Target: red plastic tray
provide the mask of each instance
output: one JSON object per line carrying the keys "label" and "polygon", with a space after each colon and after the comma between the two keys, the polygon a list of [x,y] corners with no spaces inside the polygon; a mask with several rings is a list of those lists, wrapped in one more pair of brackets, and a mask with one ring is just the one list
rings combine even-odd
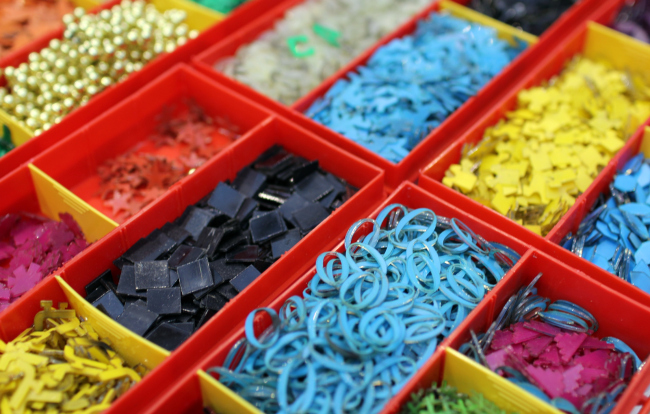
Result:
{"label": "red plastic tray", "polygon": [[[180,47],[170,54],[161,55],[145,66],[141,71],[134,73],[123,82],[111,87],[94,97],[89,103],[66,116],[64,120],[39,136],[33,138],[0,158],[0,177],[8,174],[20,165],[29,161],[30,159],[86,125],[90,121],[100,116],[110,108],[132,95],[138,90],[179,62],[189,62],[192,57],[220,40],[225,38],[250,21],[254,21],[269,10],[286,0],[252,0],[233,11],[227,18],[203,32],[195,39]],[[9,55],[0,61],[0,67],[15,66],[26,61],[29,53],[41,50],[54,38],[60,38],[62,34],[62,29],[44,37]],[[119,0],[114,0],[100,6],[97,10],[105,9],[119,3]],[[0,80],[0,85],[4,85],[5,81],[3,76]]]}
{"label": "red plastic tray", "polygon": [[[99,193],[101,179],[96,169],[106,162],[138,146],[138,152],[161,155],[174,159],[180,154],[169,147],[156,148],[148,139],[156,130],[159,115],[165,108],[175,108],[177,113],[187,109],[186,102],[191,99],[213,118],[222,117],[239,128],[240,133],[244,134],[271,117],[271,113],[256,104],[218,85],[212,80],[184,65],[180,64],[78,131],[35,158],[33,163],[51,177],[108,217],[119,222],[110,208],[105,205]],[[218,133],[213,138],[213,144],[217,149],[230,145],[230,139]],[[128,220],[133,220],[137,215]]]}
{"label": "red plastic tray", "polygon": [[[458,328],[449,338],[449,345],[456,349],[470,339],[470,329],[477,333],[486,331],[499,313],[511,295],[515,294],[520,288],[529,284],[540,272],[544,274],[537,284],[538,294],[555,300],[562,299],[570,301],[586,309],[598,320],[600,328],[594,335],[598,337],[613,336],[622,340],[630,346],[642,360],[648,361],[650,350],[650,342],[647,331],[638,328],[646,325],[650,317],[650,310],[621,294],[595,281],[586,275],[537,250],[530,250],[502,282],[496,286],[490,294]],[[612,413],[628,413],[637,403],[650,382],[648,369],[644,369],[634,376],[630,384]],[[405,389],[395,398],[399,402],[403,402],[417,388]]]}
{"label": "red plastic tray", "polygon": [[636,153],[644,128],[650,120],[640,127],[627,142],[625,147],[616,155],[584,194],[579,197],[575,204],[548,235],[545,239],[493,210],[442,184],[441,181],[449,167],[460,160],[462,148],[466,143],[475,143],[481,139],[486,128],[496,124],[505,114],[516,106],[517,93],[521,90],[537,85],[560,72],[565,62],[583,50],[587,30],[586,25],[582,25],[562,44],[541,62],[538,67],[521,81],[513,85],[498,103],[466,132],[446,148],[436,155],[432,162],[421,172],[418,184],[433,193],[441,196],[472,214],[490,221],[497,228],[508,228],[512,235],[578,270],[588,273],[591,277],[650,308],[650,296],[635,287],[564,249],[557,245],[566,234],[580,224],[576,219],[584,217],[600,192],[604,191],[619,164],[629,158],[630,154]]}
{"label": "red plastic tray", "polygon": [[[496,229],[489,224],[464,212],[448,203],[444,200],[426,192],[413,184],[405,182],[371,214],[365,214],[361,211],[351,212],[349,218],[352,222],[368,217],[376,217],[383,208],[391,204],[398,203],[413,208],[427,207],[433,210],[437,215],[458,218],[487,240],[505,244],[523,255],[530,247],[503,231]],[[202,404],[200,391],[198,387],[198,380],[190,378],[199,369],[205,370],[213,366],[222,364],[233,344],[244,336],[243,322],[246,315],[242,316],[238,325],[225,340],[213,347],[199,363],[190,369],[185,378],[178,382],[174,388],[169,390],[165,396],[149,407],[147,412],[152,414],[166,410],[176,413],[191,412]],[[256,307],[269,307],[278,310],[287,298],[294,295],[302,296],[303,291],[315,273],[313,258],[308,265],[308,270],[293,268],[288,278],[292,280],[293,284],[280,291],[276,291],[277,295],[270,295],[262,302]],[[345,236],[346,228],[338,233],[330,232],[329,242],[322,243],[314,250],[320,253],[327,251],[344,251],[343,244],[339,243]],[[271,322],[260,317],[256,322],[256,331],[261,331]],[[436,361],[429,360],[416,375],[417,376]],[[446,339],[441,346],[450,339]]]}
{"label": "red plastic tray", "polygon": [[[281,17],[291,6],[297,4],[302,0],[294,0],[269,12],[266,16],[197,56],[193,62],[200,70],[302,126],[324,137],[339,146],[373,163],[387,172],[386,182],[389,188],[394,188],[404,180],[415,180],[418,171],[432,154],[443,147],[478,119],[481,114],[507,90],[509,86],[525,75],[541,56],[545,56],[552,48],[595,10],[600,0],[584,0],[565,13],[545,34],[537,45],[530,47],[525,51],[500,74],[487,84],[477,96],[469,100],[426,138],[405,158],[399,163],[395,164],[324,126],[313,121],[302,114],[314,100],[325,93],[335,82],[360,65],[364,64],[376,49],[395,38],[403,36],[413,31],[417,20],[440,8],[436,1],[411,20],[381,40],[325,81],[317,88],[290,107],[282,104],[245,85],[214,70],[213,65],[220,59],[234,54],[239,47],[254,40],[263,32],[272,27],[274,21]],[[456,1],[463,4],[468,1]]]}
{"label": "red plastic tray", "polygon": [[[303,1],[295,0],[275,9],[263,18],[203,52],[194,59],[193,63],[203,72],[276,112],[292,120],[307,129],[316,133],[342,148],[378,166],[387,172],[386,180],[388,188],[394,188],[405,180],[414,180],[420,167],[424,165],[434,149],[445,144],[467,125],[471,124],[473,118],[485,107],[489,107],[489,102],[515,78],[526,72],[535,57],[530,47],[482,89],[476,97],[470,99],[426,138],[399,163],[395,164],[328,128],[310,119],[303,114],[316,99],[324,94],[335,82],[360,65],[364,65],[376,49],[396,38],[402,37],[414,31],[418,20],[427,16],[433,11],[439,10],[439,2],[434,2],[413,18],[375,44],[322,83],[318,87],[291,106],[286,106],[239,82],[213,69],[213,65],[221,59],[233,55],[241,46],[249,43],[258,38],[261,33],[273,27],[274,22],[283,16],[288,9]],[[540,51],[546,50],[543,45]]]}
{"label": "red plastic tray", "polygon": [[[384,199],[383,172],[369,164],[342,151],[302,129],[280,118],[271,118],[256,127],[230,147],[216,156],[193,174],[171,187],[167,193],[147,207],[137,218],[126,223],[79,255],[59,272],[65,281],[81,295],[85,296],[84,286],[108,268],[116,270],[111,263],[138,240],[157,228],[181,215],[186,206],[197,202],[207,194],[221,181],[235,178],[237,172],[274,144],[281,144],[288,150],[308,159],[318,159],[322,168],[358,187],[360,191],[305,237],[302,241],[283,256],[250,286],[227,305],[129,393],[123,396],[111,406],[110,412],[141,412],[152,404],[151,396],[162,395],[167,387],[171,386],[213,346],[263,301],[276,297],[294,282],[288,275],[305,272],[314,261],[325,240],[331,244],[337,243],[353,221],[356,214],[368,214]],[[48,281],[46,287],[34,289],[21,298],[20,307],[16,306],[14,311],[0,315],[3,339],[10,340],[31,325],[34,314],[38,311],[40,300],[48,299],[53,285]]]}

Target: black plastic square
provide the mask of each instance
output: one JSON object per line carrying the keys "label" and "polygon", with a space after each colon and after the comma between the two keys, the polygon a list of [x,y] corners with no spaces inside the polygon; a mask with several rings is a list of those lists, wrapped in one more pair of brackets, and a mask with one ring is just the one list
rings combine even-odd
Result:
{"label": "black plastic square", "polygon": [[207,294],[202,301],[203,307],[216,311],[220,311],[227,302],[221,295],[216,292]]}
{"label": "black plastic square", "polygon": [[231,284],[227,283],[219,287],[215,290],[227,300],[231,300],[232,299],[239,293]]}
{"label": "black plastic square", "polygon": [[112,283],[113,279],[112,280],[112,275],[110,270],[106,270],[99,276],[85,286],[85,290],[87,295],[96,290],[100,287],[103,287],[103,283],[110,282]]}
{"label": "black plastic square", "polygon": [[216,314],[216,311],[209,309],[205,309],[201,315],[201,316],[196,325],[195,331],[196,330],[197,330],[203,326],[210,318]]}
{"label": "black plastic square", "polygon": [[159,261],[149,261],[139,262],[135,264],[135,288],[138,290],[153,288],[162,288],[169,287],[170,279],[167,261],[161,260]]}
{"label": "black plastic square", "polygon": [[283,217],[287,222],[293,223],[293,218],[292,216],[294,212],[308,206],[312,203],[298,194],[293,194],[290,198],[285,201],[277,210]]}
{"label": "black plastic square", "polygon": [[230,284],[239,292],[243,291],[247,287],[261,274],[253,265],[249,266],[242,272],[230,281]]}
{"label": "black plastic square", "polygon": [[146,304],[139,305],[137,302],[127,305],[121,315],[114,320],[119,323],[136,334],[141,336],[144,335],[155,322],[158,317],[158,315],[150,311],[146,308]]}
{"label": "black plastic square", "polygon": [[245,245],[249,243],[250,239],[250,231],[244,231],[236,230],[238,231],[232,232],[224,237],[221,242],[218,249],[220,253],[225,253],[241,245]]}
{"label": "black plastic square", "polygon": [[191,333],[181,328],[168,323],[161,323],[145,337],[150,341],[169,351],[173,351],[174,350],[190,337]]}
{"label": "black plastic square", "polygon": [[319,204],[315,203],[293,213],[293,219],[302,232],[305,233],[309,232],[329,216],[329,212]]}
{"label": "black plastic square", "polygon": [[183,228],[173,223],[168,222],[160,229],[164,233],[178,244],[180,244],[191,238],[191,234]]}
{"label": "black plastic square", "polygon": [[203,229],[209,225],[215,218],[219,216],[219,212],[216,212],[209,209],[203,209],[193,206],[188,206],[186,217],[183,223],[183,228],[191,234],[193,240],[197,240]]}
{"label": "black plastic square", "polygon": [[208,259],[204,257],[194,262],[181,266],[177,269],[179,277],[182,295],[186,295],[215,285],[213,279],[209,264]]}
{"label": "black plastic square", "polygon": [[237,221],[244,222],[250,218],[257,207],[258,207],[259,203],[251,198],[246,198],[235,218]]}
{"label": "black plastic square", "polygon": [[275,210],[264,215],[250,220],[249,225],[252,239],[254,243],[262,243],[280,235],[287,231],[287,227],[280,214]]}
{"label": "black plastic square", "polygon": [[131,262],[135,263],[143,261],[155,261],[172,250],[177,244],[177,243],[160,230],[156,229],[145,238],[145,243],[136,250],[131,252],[131,248],[122,256]]}
{"label": "black plastic square", "polygon": [[199,247],[206,250],[207,257],[213,257],[216,255],[219,245],[225,234],[225,229],[221,228],[209,227],[205,227],[201,233],[197,241],[197,247]]}
{"label": "black plastic square", "polygon": [[334,191],[329,194],[317,202],[324,207],[324,208],[329,209],[337,198],[338,198],[338,194]]}
{"label": "black plastic square", "polygon": [[118,294],[123,296],[143,298],[146,297],[146,292],[137,292],[135,285],[135,265],[125,265],[122,269],[118,285],[116,290]]}
{"label": "black plastic square", "polygon": [[239,171],[233,183],[233,187],[237,189],[241,193],[248,197],[253,197],[259,191],[266,181],[266,176],[263,174],[256,171],[249,167],[246,167]]}
{"label": "black plastic square", "polygon": [[[214,273],[219,275],[222,282],[226,282],[230,280],[236,276],[244,270],[247,266],[242,264],[234,263],[227,263],[227,259],[220,259],[210,263],[210,266]],[[215,283],[219,283],[215,277]]]}
{"label": "black plastic square", "polygon": [[172,288],[150,289],[147,290],[147,309],[160,315],[179,314],[181,313],[181,292],[179,287]]}
{"label": "black plastic square", "polygon": [[246,198],[246,196],[221,181],[212,194],[208,201],[208,205],[218,210],[231,218],[235,217]]}
{"label": "black plastic square", "polygon": [[233,251],[228,254],[226,258],[229,263],[244,263],[251,264],[258,260],[262,252],[262,250],[259,246],[255,245],[248,245]]}
{"label": "black plastic square", "polygon": [[312,174],[318,171],[319,165],[318,159],[313,161],[304,163],[304,164],[296,168],[293,172],[291,179],[293,183],[298,183]]}
{"label": "black plastic square", "polygon": [[170,323],[170,325],[183,330],[191,335],[194,331],[194,323],[192,322],[176,322],[174,323]]}
{"label": "black plastic square", "polygon": [[295,186],[297,193],[309,201],[315,202],[321,199],[334,190],[334,186],[324,177],[320,173],[316,172],[308,176]]}
{"label": "black plastic square", "polygon": [[88,294],[87,293],[86,299],[89,303],[93,303],[94,302],[102,296],[108,291],[104,286],[99,286],[98,288]]}
{"label": "black plastic square", "polygon": [[124,309],[124,307],[122,303],[117,296],[113,291],[109,290],[103,295],[98,299],[93,302],[94,306],[113,319],[115,319],[121,315]]}
{"label": "black plastic square", "polygon": [[281,255],[285,253],[298,243],[302,238],[299,229],[292,229],[271,243],[272,253],[272,258],[275,260],[279,259]]}
{"label": "black plastic square", "polygon": [[197,314],[200,310],[199,306],[195,303],[194,304],[194,299],[192,295],[188,296],[182,297],[181,304],[183,314],[192,315],[192,316]]}
{"label": "black plastic square", "polygon": [[258,170],[269,176],[274,177],[286,168],[290,167],[293,163],[294,159],[294,155],[287,152],[282,147],[275,145],[262,154],[254,164],[253,167]]}
{"label": "black plastic square", "polygon": [[186,245],[181,245],[176,249],[172,255],[168,260],[168,267],[171,269],[176,269],[180,266],[197,260],[206,255],[206,251],[201,248],[188,246]]}
{"label": "black plastic square", "polygon": [[173,287],[178,284],[179,278],[177,270],[173,269],[169,269],[170,281],[170,286]]}

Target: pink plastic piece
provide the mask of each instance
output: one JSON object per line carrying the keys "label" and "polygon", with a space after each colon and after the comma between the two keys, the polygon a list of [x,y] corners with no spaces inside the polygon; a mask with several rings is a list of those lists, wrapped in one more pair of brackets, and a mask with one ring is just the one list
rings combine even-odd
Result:
{"label": "pink plastic piece", "polygon": [[508,365],[505,363],[509,348],[504,348],[490,354],[486,356],[487,363],[491,370],[495,370],[500,367]]}
{"label": "pink plastic piece", "polygon": [[540,355],[539,359],[535,361],[535,365],[540,365],[561,366],[559,350],[556,345],[550,345],[545,352]]}
{"label": "pink plastic piece", "polygon": [[542,322],[535,320],[531,320],[533,321],[524,322],[524,327],[531,330],[550,336],[554,336],[562,332],[561,329]]}
{"label": "pink plastic piece", "polygon": [[584,355],[575,359],[575,363],[579,363],[585,367],[594,368],[603,368],[609,358],[609,351],[605,350],[597,350],[588,354],[586,351]]}
{"label": "pink plastic piece", "polygon": [[542,334],[525,328],[523,322],[513,325],[513,343],[518,344],[526,342],[536,338]]}
{"label": "pink plastic piece", "polygon": [[58,222],[42,217],[30,214],[10,214],[0,217],[0,311],[33,287],[44,277],[59,268],[66,262],[86,248],[87,244],[79,226],[69,214],[60,215],[62,221]]}
{"label": "pink plastic piece", "polygon": [[501,349],[507,346],[512,344],[513,332],[506,330],[502,330],[496,332],[493,340],[491,344],[491,348],[495,350]]}
{"label": "pink plastic piece", "polygon": [[566,370],[563,374],[564,390],[565,393],[571,393],[575,390],[580,386],[581,373],[584,368],[580,365],[576,365]]}
{"label": "pink plastic piece", "polygon": [[536,384],[546,393],[553,398],[559,397],[563,391],[563,377],[562,373],[548,369],[545,369],[529,365],[526,369],[526,372],[530,378]]}
{"label": "pink plastic piece", "polygon": [[562,361],[567,364],[573,357],[573,356],[587,337],[587,335],[583,333],[561,333],[555,336],[555,340],[559,349]]}
{"label": "pink plastic piece", "polygon": [[587,349],[608,349],[612,350],[616,347],[613,344],[606,342],[590,336],[582,343],[581,347]]}
{"label": "pink plastic piece", "polygon": [[534,357],[538,357],[547,349],[549,345],[553,342],[554,338],[549,336],[541,336],[534,339],[524,344],[530,355]]}

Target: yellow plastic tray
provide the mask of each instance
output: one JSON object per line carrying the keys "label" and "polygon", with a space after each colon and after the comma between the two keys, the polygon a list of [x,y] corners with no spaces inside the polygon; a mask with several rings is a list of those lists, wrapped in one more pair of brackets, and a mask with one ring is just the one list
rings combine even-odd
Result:
{"label": "yellow plastic tray", "polygon": [[443,379],[450,385],[456,387],[460,392],[470,395],[472,391],[480,393],[501,408],[509,412],[516,412],[522,414],[532,413],[558,414],[563,413],[507,380],[468,358],[451,348],[446,348]]}
{"label": "yellow plastic tray", "polygon": [[209,407],[221,414],[263,414],[262,412],[208,374],[204,370],[199,370],[197,374],[199,378],[204,407]]}
{"label": "yellow plastic tray", "polygon": [[59,213],[69,213],[77,222],[83,231],[87,241],[91,243],[96,241],[103,237],[118,226],[117,223],[103,215],[32,164],[28,165],[32,177],[41,212],[51,219],[59,221]]}
{"label": "yellow plastic tray", "polygon": [[161,363],[170,353],[162,348],[144,339],[125,328],[97,309],[83,298],[73,289],[59,276],[55,276],[57,281],[64,292],[72,308],[76,311],[78,315],[87,319],[91,324],[100,337],[110,340],[112,346],[128,363],[133,365],[142,364],[148,368],[153,369]]}
{"label": "yellow plastic tray", "polygon": [[507,40],[512,44],[516,44],[515,39],[521,40],[531,45],[537,43],[538,39],[536,36],[515,28],[463,6],[448,0],[442,0],[440,4],[440,8],[447,11],[454,16],[462,18],[466,20],[473,21],[483,25],[492,27],[496,29],[500,38]]}

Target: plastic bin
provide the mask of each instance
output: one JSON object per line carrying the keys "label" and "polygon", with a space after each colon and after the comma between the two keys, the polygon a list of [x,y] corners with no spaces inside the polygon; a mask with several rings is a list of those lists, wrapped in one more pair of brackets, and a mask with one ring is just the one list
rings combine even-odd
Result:
{"label": "plastic bin", "polygon": [[[139,152],[165,156],[171,159],[179,158],[178,151],[167,147],[156,148],[148,139],[156,130],[159,115],[165,108],[175,108],[177,113],[187,109],[186,102],[191,99],[210,116],[225,118],[240,129],[240,133],[244,134],[268,119],[272,115],[259,106],[219,85],[187,66],[180,64],[72,135],[34,159],[33,163],[74,193],[107,216],[118,221],[111,209],[105,205],[99,193],[101,179],[96,170],[106,162],[137,147]],[[230,139],[218,133],[212,139],[216,149],[230,144]]]}
{"label": "plastic bin", "polygon": [[[403,184],[371,214],[364,214],[360,211],[353,212],[349,223],[368,217],[376,217],[383,208],[391,204],[399,203],[412,208],[426,207],[432,209],[438,216],[456,217],[486,239],[507,245],[522,255],[530,247],[505,232],[494,228],[489,224],[456,208],[442,199],[430,194],[409,182]],[[294,295],[302,296],[303,291],[315,273],[314,265],[317,254],[327,251],[344,251],[342,240],[345,236],[346,228],[336,233],[331,231],[328,238],[321,238],[321,243],[315,249],[307,269],[292,268],[285,274],[292,284],[268,296],[255,307],[269,307],[278,310],[286,299]],[[149,406],[147,412],[152,414],[164,410],[180,413],[188,412],[193,407],[198,407],[200,396],[197,391],[189,391],[192,387],[191,380],[185,378],[153,405]],[[226,339],[215,345],[187,375],[193,375],[196,370],[206,370],[214,366],[222,364],[234,343],[244,336],[244,319],[252,308],[243,315],[235,328]],[[257,409],[238,396],[234,402],[230,399],[218,400],[214,407],[220,414],[259,413]],[[434,359],[426,362],[414,377],[411,382],[436,363]],[[270,320],[256,319],[256,332],[260,332],[269,324]],[[213,385],[220,388],[220,392],[225,393],[226,387],[214,380]],[[438,347],[443,347],[449,341],[448,337]]]}
{"label": "plastic bin", "polygon": [[[644,73],[650,56],[650,46],[633,40],[628,37],[591,21],[574,34],[522,81],[512,86],[504,98],[496,105],[476,124],[448,147],[440,152],[420,174],[419,185],[431,192],[443,196],[452,203],[477,216],[484,217],[499,228],[509,228],[513,235],[548,254],[561,260],[575,268],[585,267],[583,260],[557,245],[573,225],[573,217],[583,217],[586,209],[590,208],[595,198],[606,186],[602,178],[597,178],[584,193],[577,198],[576,202],[550,233],[546,236],[546,240],[497,212],[442,184],[441,180],[450,166],[460,160],[462,148],[466,143],[475,143],[482,139],[485,128],[495,124],[510,110],[516,106],[517,93],[521,90],[537,85],[560,72],[565,62],[580,53],[589,58],[606,59],[619,67],[630,69],[635,72]],[[649,307],[650,299],[646,294],[603,270],[597,270],[597,265],[587,265],[592,277]],[[612,175],[622,155],[632,153],[631,146],[637,145],[643,134],[643,124],[632,136],[621,151],[611,160],[609,165],[601,172],[600,177]],[[585,200],[592,200],[587,208]]]}
{"label": "plastic bin", "polygon": [[[146,341],[124,328],[84,300],[58,276],[46,279],[30,292],[34,299],[33,306],[21,312],[6,313],[0,314],[1,339],[6,342],[13,339],[24,330],[32,326],[37,312],[41,310],[40,300],[53,300],[53,307],[58,308],[59,303],[65,302],[82,317],[89,321],[100,337],[108,339],[115,350],[130,364],[142,364],[151,370],[155,368],[169,355],[168,351]],[[117,400],[118,401],[138,391],[138,384]],[[113,404],[106,412],[115,412]],[[5,328],[11,324],[11,332],[7,332]],[[152,374],[152,370],[145,378]]]}
{"label": "plastic bin", "polygon": [[[94,243],[117,227],[117,224],[108,219],[32,165],[25,165],[0,180],[0,193],[4,195],[0,200],[0,216],[11,213],[25,212],[40,215],[59,221],[59,213],[68,213],[79,223],[88,243]],[[24,301],[29,292],[26,292],[23,296],[10,305],[1,315],[12,313],[24,313],[20,309],[20,303]],[[2,324],[3,332],[13,327]],[[68,263],[74,262],[81,254],[72,259]]]}
{"label": "plastic bin", "polygon": [[[296,272],[303,273],[312,265],[325,242],[333,244],[341,240],[357,214],[368,214],[384,199],[383,172],[369,164],[346,153],[300,128],[280,118],[271,118],[253,129],[229,148],[220,153],[190,176],[171,187],[169,191],[149,206],[136,218],[121,226],[114,232],[86,250],[60,272],[63,280],[81,296],[85,296],[85,286],[105,270],[110,268],[118,274],[112,263],[137,241],[155,229],[180,216],[186,206],[197,202],[216,187],[219,181],[234,179],[239,170],[253,161],[265,150],[275,144],[281,144],[288,150],[308,159],[318,159],[322,168],[358,187],[359,191],[283,256],[244,291],[229,303],[138,385],[137,390],[128,393],[115,402],[110,412],[142,412],[163,396],[167,387],[172,387],[206,352],[223,338],[263,301],[278,295],[294,282],[290,276]],[[41,296],[35,293],[22,298],[21,314],[26,309],[37,309]],[[2,323],[3,328],[16,335],[21,328],[16,324]],[[6,321],[20,317],[13,312],[7,312]]]}
{"label": "plastic bin", "polygon": [[[600,327],[594,335],[599,338],[613,336],[622,340],[630,346],[642,360],[647,360],[650,353],[650,342],[645,331],[637,328],[650,319],[650,309],[642,306],[624,295],[597,282],[588,276],[588,269],[574,269],[537,250],[530,250],[520,261],[505,279],[492,290],[490,300],[484,300],[450,337],[449,345],[455,349],[470,340],[470,329],[477,333],[486,331],[497,316],[509,298],[521,288],[527,285],[542,271],[543,275],[536,285],[539,295],[554,300],[564,299],[583,307],[597,319]],[[612,413],[628,413],[637,403],[647,388],[649,371],[646,366],[635,375],[624,393]],[[404,389],[396,399],[403,398]]]}
{"label": "plastic bin", "polygon": [[[387,172],[386,181],[389,188],[393,189],[403,181],[415,179],[419,168],[425,164],[434,150],[448,142],[462,130],[470,125],[472,120],[504,89],[521,73],[525,73],[535,57],[530,47],[525,51],[502,72],[494,78],[474,97],[470,99],[422,141],[399,163],[393,163],[373,152],[307,117],[303,114],[316,99],[324,94],[336,81],[366,62],[376,49],[392,40],[412,33],[416,29],[417,21],[427,17],[432,11],[447,10],[454,15],[497,28],[502,38],[510,39],[516,38],[531,44],[537,42],[535,37],[449,1],[443,0],[434,3],[356,58],[322,83],[311,92],[289,107],[284,105],[241,83],[213,69],[213,65],[219,60],[232,55],[242,46],[255,40],[289,9],[300,1],[287,2],[284,7],[279,7],[255,23],[247,26],[237,33],[203,52],[192,61],[204,73],[288,118],[349,152],[369,161]],[[543,54],[544,46],[537,52]]]}

